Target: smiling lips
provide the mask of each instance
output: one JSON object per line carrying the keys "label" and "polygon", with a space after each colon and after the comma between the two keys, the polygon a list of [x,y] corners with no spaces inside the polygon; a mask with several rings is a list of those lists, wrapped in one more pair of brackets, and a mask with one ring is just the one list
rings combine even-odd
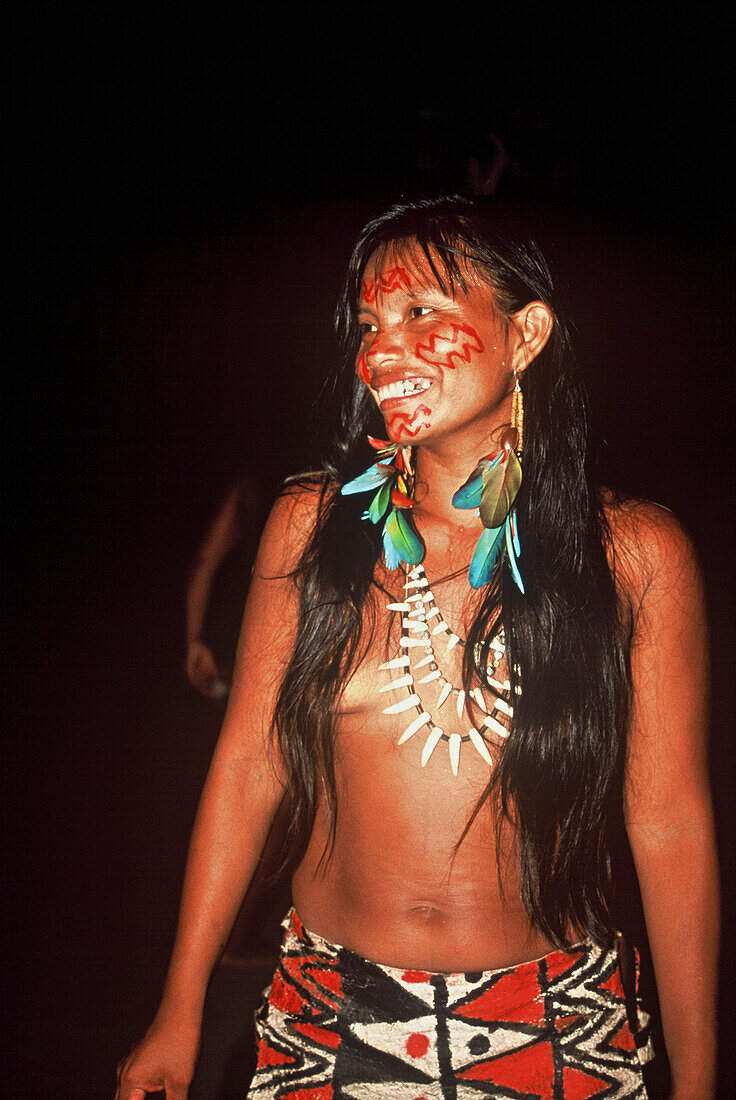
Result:
{"label": "smiling lips", "polygon": [[374,388],[381,406],[387,402],[415,396],[425,392],[432,384],[430,379],[419,377],[414,377],[397,380]]}

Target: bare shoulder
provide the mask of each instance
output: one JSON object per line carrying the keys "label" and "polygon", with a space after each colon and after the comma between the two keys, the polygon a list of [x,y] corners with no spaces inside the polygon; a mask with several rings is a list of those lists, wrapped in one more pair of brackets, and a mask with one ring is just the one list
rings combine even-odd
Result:
{"label": "bare shoulder", "polygon": [[700,593],[701,579],[697,555],[691,539],[678,519],[669,509],[649,501],[619,496],[603,489],[600,494],[609,533],[609,554],[614,574],[636,606],[642,607],[667,595]]}
{"label": "bare shoulder", "polygon": [[265,525],[260,547],[256,569],[263,575],[274,571],[283,573],[292,571],[297,565],[305,548],[311,537],[326,505],[335,490],[324,475],[318,473],[302,475],[287,482],[275,502]]}

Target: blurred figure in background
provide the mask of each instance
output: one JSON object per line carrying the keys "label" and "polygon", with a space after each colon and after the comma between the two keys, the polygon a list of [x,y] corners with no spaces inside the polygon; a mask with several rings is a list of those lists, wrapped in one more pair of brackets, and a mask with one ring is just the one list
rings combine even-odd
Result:
{"label": "blurred figure in background", "polygon": [[[276,484],[266,484],[252,471],[248,471],[229,487],[200,546],[188,580],[186,595],[186,624],[187,636],[186,675],[191,685],[208,699],[224,699],[229,692],[240,626],[256,553],[264,524],[276,490]],[[277,954],[280,938],[279,922],[289,902],[289,885],[282,879],[274,883],[271,879],[283,833],[280,817],[276,818],[272,834],[228,940],[222,961],[233,964]]]}
{"label": "blurred figure in background", "polygon": [[191,685],[205,696],[216,699],[226,696],[229,690],[239,630],[258,543],[271,500],[264,486],[252,472],[248,472],[229,488],[200,546],[188,580],[186,595],[186,675]]}
{"label": "blurred figure in background", "polygon": [[[225,701],[229,693],[242,617],[261,533],[278,487],[278,478],[267,480],[251,469],[229,485],[199,546],[188,577],[186,591],[186,675],[191,686],[208,700]],[[281,935],[280,922],[291,901],[289,877],[274,875],[284,838],[284,813],[277,814],[260,861],[238,913],[210,987],[199,1068],[190,1093],[192,1100],[207,1100],[214,1095],[222,1098],[243,1095],[253,1069],[250,1036],[244,1036],[232,1006],[239,1006],[246,1021],[253,1012],[253,988],[264,983],[278,956]],[[218,706],[213,713],[222,719]]]}

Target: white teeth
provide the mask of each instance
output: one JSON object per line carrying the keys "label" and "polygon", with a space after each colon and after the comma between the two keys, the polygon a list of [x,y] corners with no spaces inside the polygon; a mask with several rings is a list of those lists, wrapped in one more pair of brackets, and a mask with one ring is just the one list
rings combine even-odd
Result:
{"label": "white teeth", "polygon": [[424,392],[431,384],[430,380],[423,378],[411,378],[391,383],[381,387],[376,391],[380,402],[388,399],[402,397],[410,396]]}

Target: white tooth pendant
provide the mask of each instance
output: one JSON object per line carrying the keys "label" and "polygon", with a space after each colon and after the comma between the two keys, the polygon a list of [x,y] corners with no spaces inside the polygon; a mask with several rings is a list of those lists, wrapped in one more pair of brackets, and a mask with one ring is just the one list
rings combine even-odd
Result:
{"label": "white tooth pendant", "polygon": [[464,709],[465,701],[466,694],[464,690],[459,690],[457,696],[456,705],[458,717],[462,717]]}
{"label": "white tooth pendant", "polygon": [[487,707],[481,689],[476,688],[471,690],[470,694],[476,703],[483,712],[487,714]]}
{"label": "white tooth pendant", "polygon": [[452,690],[452,685],[446,682],[443,686],[437,701],[437,709],[440,709],[450,694]]}
{"label": "white tooth pendant", "polygon": [[396,668],[410,667],[410,659],[408,655],[403,655],[398,657],[394,658],[379,666],[379,671],[387,671]]}
{"label": "white tooth pendant", "polygon": [[421,760],[421,766],[425,767],[438,743],[442,739],[444,730],[436,726],[431,732],[426,741],[423,750]]}
{"label": "white tooth pendant", "polygon": [[504,739],[508,736],[509,730],[503,725],[491,714],[486,717],[483,722],[483,726],[491,730]]}
{"label": "white tooth pendant", "polygon": [[411,722],[409,726],[404,731],[396,744],[401,745],[409,739],[423,726],[431,721],[431,716],[426,712],[421,712],[419,716]]}
{"label": "white tooth pendant", "polygon": [[440,669],[435,669],[425,676],[420,679],[419,683],[423,684],[432,682],[442,676]]}
{"label": "white tooth pendant", "polygon": [[452,733],[449,738],[449,744],[448,748],[451,767],[455,778],[458,774],[461,745],[461,736],[457,733]]}
{"label": "white tooth pendant", "polygon": [[481,736],[475,728],[470,728],[469,733],[470,739],[479,754],[488,765],[491,766],[493,762],[486,744]]}
{"label": "white tooth pendant", "polygon": [[378,690],[380,694],[399,688],[411,686],[413,683],[413,677],[410,673],[390,682]]}
{"label": "white tooth pendant", "polygon": [[421,701],[418,695],[412,694],[405,699],[384,709],[383,713],[388,715],[401,713],[411,708],[411,707],[421,705]]}

